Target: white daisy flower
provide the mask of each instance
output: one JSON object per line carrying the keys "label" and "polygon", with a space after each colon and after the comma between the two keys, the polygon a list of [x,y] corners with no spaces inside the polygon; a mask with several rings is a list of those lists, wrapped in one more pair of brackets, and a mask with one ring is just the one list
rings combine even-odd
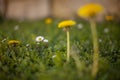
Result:
{"label": "white daisy flower", "polygon": [[77,25],[78,29],[82,29],[83,27],[83,25],[81,24],[79,24]]}
{"label": "white daisy flower", "polygon": [[99,39],[99,42],[102,42],[102,39]]}
{"label": "white daisy flower", "polygon": [[29,47],[30,45],[31,44],[26,44],[26,47]]}
{"label": "white daisy flower", "polygon": [[43,42],[47,43],[49,41],[46,39],[44,39]]}
{"label": "white daisy flower", "polygon": [[104,30],[104,33],[108,33],[109,31],[108,27],[107,29],[106,27]]}
{"label": "white daisy flower", "polygon": [[19,29],[19,25],[16,25],[14,28],[14,30],[18,30]]}
{"label": "white daisy flower", "polygon": [[53,55],[52,58],[55,58],[56,56],[57,55]]}
{"label": "white daisy flower", "polygon": [[44,37],[43,36],[39,36],[37,37],[36,38],[36,42],[38,43],[44,40]]}

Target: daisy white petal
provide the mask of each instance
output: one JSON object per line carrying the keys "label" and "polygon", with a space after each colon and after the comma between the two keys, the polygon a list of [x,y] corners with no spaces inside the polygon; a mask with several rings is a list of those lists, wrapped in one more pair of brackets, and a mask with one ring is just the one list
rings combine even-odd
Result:
{"label": "daisy white petal", "polygon": [[8,39],[4,39],[0,42],[4,42]]}
{"label": "daisy white petal", "polygon": [[42,41],[47,43],[48,41],[49,40],[45,39]]}

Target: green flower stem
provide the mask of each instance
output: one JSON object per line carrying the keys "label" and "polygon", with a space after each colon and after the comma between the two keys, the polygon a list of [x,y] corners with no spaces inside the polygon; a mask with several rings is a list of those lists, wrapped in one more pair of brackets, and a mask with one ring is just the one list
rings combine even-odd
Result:
{"label": "green flower stem", "polygon": [[69,62],[70,58],[70,35],[69,30],[68,28],[66,32],[67,34],[67,62]]}
{"label": "green flower stem", "polygon": [[98,66],[99,56],[99,49],[98,40],[96,26],[96,24],[93,18],[92,20],[91,18],[90,22],[91,26],[91,30],[93,39],[93,51],[94,49],[93,57],[93,61],[92,74],[93,78],[95,78],[97,74],[98,70]]}

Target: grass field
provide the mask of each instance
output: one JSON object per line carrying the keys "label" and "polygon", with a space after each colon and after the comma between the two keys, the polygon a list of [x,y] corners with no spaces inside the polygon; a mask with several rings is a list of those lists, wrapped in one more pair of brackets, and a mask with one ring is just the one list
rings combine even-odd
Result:
{"label": "grass field", "polygon": [[[53,22],[50,24],[45,24],[45,20],[31,21],[21,21],[7,20],[1,23],[0,24],[0,80],[92,80],[91,74],[92,64],[92,56],[93,52],[92,43],[92,39],[90,27],[89,23],[86,21],[79,20],[81,19],[76,20],[77,24],[71,28],[70,33],[70,37],[71,51],[70,51],[72,55],[69,63],[66,63],[66,33],[62,30],[57,27],[58,23],[62,20],[58,19],[53,19]],[[120,80],[120,23],[114,22],[109,22],[103,21],[105,22],[99,23],[97,24],[97,28],[99,39],[100,54],[99,57],[100,57],[99,62],[99,71],[97,75],[96,80]],[[35,40],[37,36],[42,36],[50,41],[47,42],[42,42],[38,45]],[[16,40],[20,41],[20,45],[18,46],[12,47],[8,45],[8,40]]]}

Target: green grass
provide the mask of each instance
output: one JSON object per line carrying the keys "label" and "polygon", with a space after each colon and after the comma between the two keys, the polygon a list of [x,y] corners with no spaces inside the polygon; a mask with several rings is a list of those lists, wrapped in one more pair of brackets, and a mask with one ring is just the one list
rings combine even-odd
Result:
{"label": "green grass", "polygon": [[[34,21],[16,21],[10,20],[0,23],[0,80],[92,80],[91,74],[92,64],[92,56],[93,52],[92,47],[92,41],[90,27],[89,23],[87,21],[77,20],[77,24],[83,24],[83,28],[82,29],[78,29],[77,25],[71,28],[70,32],[71,50],[72,55],[71,59],[69,63],[66,63],[66,33],[61,29],[57,29],[57,24],[62,20],[58,19],[54,19],[52,24],[48,25],[44,23],[44,20]],[[114,22],[109,22],[103,21],[105,22],[99,23],[97,25],[97,29],[99,38],[100,54],[99,67],[99,71],[96,80],[120,80],[120,35],[119,37],[120,29],[120,23]],[[37,44],[36,43],[35,38],[38,36],[44,36],[45,38],[49,40],[49,42],[47,43],[43,43],[39,45]],[[18,40],[21,42],[20,46],[12,47],[7,44],[8,41],[13,39]],[[14,29],[17,24],[19,27],[18,31]],[[104,29],[108,29],[108,32],[104,33]],[[25,45],[29,44],[29,46]],[[52,56],[56,55],[56,57]],[[6,39],[5,41],[3,40]]]}

